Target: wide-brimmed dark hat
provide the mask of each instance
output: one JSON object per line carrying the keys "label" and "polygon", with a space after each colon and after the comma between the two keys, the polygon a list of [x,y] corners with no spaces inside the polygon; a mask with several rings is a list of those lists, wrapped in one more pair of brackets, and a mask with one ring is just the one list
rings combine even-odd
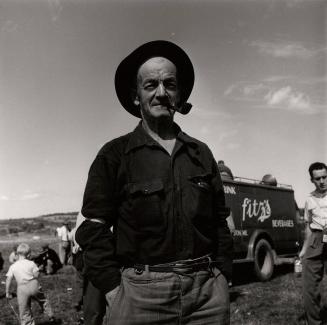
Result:
{"label": "wide-brimmed dark hat", "polygon": [[136,77],[138,69],[144,62],[153,57],[165,57],[175,64],[177,71],[178,79],[180,86],[180,104],[185,103],[189,97],[193,88],[194,82],[194,69],[191,61],[187,54],[178,46],[172,42],[161,40],[156,40],[143,44],[126,57],[119,65],[116,71],[115,78],[115,86],[117,95],[119,100],[122,105],[128,112],[137,117],[141,117],[140,111],[140,107],[134,104],[133,92],[132,89],[136,87]]}

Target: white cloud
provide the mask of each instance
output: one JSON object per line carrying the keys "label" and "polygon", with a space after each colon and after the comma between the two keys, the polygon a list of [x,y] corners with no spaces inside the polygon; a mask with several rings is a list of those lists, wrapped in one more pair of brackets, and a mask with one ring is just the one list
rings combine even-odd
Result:
{"label": "white cloud", "polygon": [[21,200],[31,200],[36,199],[40,197],[40,194],[38,193],[28,193],[24,194],[21,198]]}
{"label": "white cloud", "polygon": [[41,197],[41,194],[36,192],[26,191],[24,192],[26,193],[19,195],[11,195],[13,196],[4,195],[0,196],[0,201],[20,201],[33,200],[38,198]]}
{"label": "white cloud", "polygon": [[261,83],[259,84],[253,84],[247,85],[243,87],[243,91],[244,95],[249,96],[257,95],[257,94],[262,92],[263,91],[267,90],[267,86],[266,86]]}
{"label": "white cloud", "polygon": [[238,84],[234,84],[230,86],[225,90],[224,95],[231,98],[238,100],[257,100],[259,99],[271,89],[263,83],[249,83],[241,82]]}
{"label": "white cloud", "polygon": [[310,58],[322,50],[320,49],[309,49],[305,47],[299,42],[292,42],[282,41],[274,42],[258,41],[254,41],[249,45],[256,47],[260,53],[269,55],[280,58],[292,58],[296,57],[299,58],[306,59]]}
{"label": "white cloud", "polygon": [[264,98],[265,102],[269,108],[278,108],[295,111],[306,114],[310,114],[315,113],[315,110],[311,103],[309,96],[303,93],[293,90],[290,86],[286,86],[277,90],[273,90],[268,93]]}
{"label": "white cloud", "polygon": [[277,109],[291,110],[303,114],[313,114],[317,113],[323,109],[323,104],[312,103],[310,96],[303,92],[298,91],[294,89],[289,85],[287,85],[277,88],[272,86],[269,82],[277,82],[287,77],[279,76],[271,76],[273,77],[266,78],[263,83],[252,83],[247,84],[243,82],[229,86],[225,92],[225,96],[233,100],[250,103],[252,102],[253,107],[264,107],[270,109],[279,108]]}

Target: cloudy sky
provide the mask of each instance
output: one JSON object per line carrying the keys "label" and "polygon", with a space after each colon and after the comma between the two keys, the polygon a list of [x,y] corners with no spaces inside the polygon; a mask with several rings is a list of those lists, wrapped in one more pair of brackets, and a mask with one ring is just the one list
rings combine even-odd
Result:
{"label": "cloudy sky", "polygon": [[157,39],[170,40],[181,46],[189,55],[195,67],[196,80],[191,99],[193,109],[189,115],[175,118],[185,132],[208,143],[216,158],[225,160],[237,176],[259,179],[266,173],[274,174],[280,183],[292,184],[299,205],[303,206],[306,195],[313,189],[306,170],[312,161],[327,161],[326,104],[327,5],[325,1],[315,0],[231,0],[227,1],[185,0],[174,1],[130,0],[0,0],[0,218],[31,217],[46,213],[79,211],[89,167],[97,152],[104,143],[133,129],[139,121],[122,109],[115,95],[113,79],[116,67],[125,56],[144,42]]}

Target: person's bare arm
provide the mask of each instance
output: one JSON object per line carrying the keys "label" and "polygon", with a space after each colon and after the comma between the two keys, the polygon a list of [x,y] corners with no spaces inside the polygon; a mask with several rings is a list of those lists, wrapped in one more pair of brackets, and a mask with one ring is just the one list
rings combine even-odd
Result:
{"label": "person's bare arm", "polygon": [[12,280],[13,277],[11,276],[7,276],[6,281],[6,298],[7,298],[11,299],[12,297],[11,293],[10,292],[10,288]]}
{"label": "person's bare arm", "polygon": [[312,232],[310,226],[309,227],[309,222],[306,222],[306,224],[304,236],[304,240],[302,248],[299,254],[299,257],[302,258],[303,258],[306,252],[307,248],[309,244],[309,239],[311,235]]}

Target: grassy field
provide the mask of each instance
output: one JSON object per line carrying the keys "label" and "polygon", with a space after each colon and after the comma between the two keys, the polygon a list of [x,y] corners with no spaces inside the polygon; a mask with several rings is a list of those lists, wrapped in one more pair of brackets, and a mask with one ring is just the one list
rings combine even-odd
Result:
{"label": "grassy field", "polygon": [[[234,286],[230,289],[231,301],[231,324],[234,325],[301,325],[305,323],[300,318],[303,313],[301,287],[301,279],[294,275],[292,266],[287,266],[279,267],[273,279],[267,283],[256,282],[251,275],[251,268],[244,265],[236,267],[234,279]],[[77,324],[78,319],[82,316],[81,312],[77,312],[72,308],[73,304],[73,296],[77,290],[74,281],[75,274],[72,266],[66,266],[55,275],[48,276],[40,275],[40,282],[47,294],[60,324]],[[0,272],[1,281],[0,292],[0,325],[13,325],[18,323],[13,312],[4,296],[5,290],[4,282],[5,280],[5,274],[8,268],[8,257],[13,245],[13,240],[7,240],[5,241],[0,241],[0,250],[5,260],[4,270]],[[57,249],[57,243],[55,237],[43,237],[39,240],[35,240],[31,237],[18,237],[14,240],[19,243],[23,241],[28,242],[34,251],[38,250],[42,242],[48,242],[52,248]],[[39,307],[34,303],[33,308],[36,324],[41,325],[47,325],[47,317],[41,314]],[[17,313],[17,298],[11,299],[11,304]],[[104,325],[108,324],[105,318]]]}

